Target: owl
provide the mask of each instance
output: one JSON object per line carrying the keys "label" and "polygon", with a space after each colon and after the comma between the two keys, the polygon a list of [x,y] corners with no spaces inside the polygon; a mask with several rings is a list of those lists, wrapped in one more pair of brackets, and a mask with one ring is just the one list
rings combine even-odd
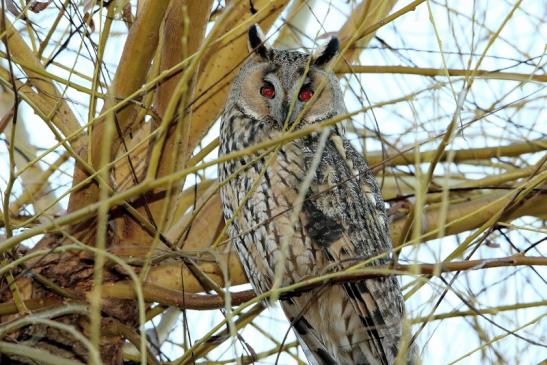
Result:
{"label": "owl", "polygon": [[[253,154],[244,154],[219,164],[222,206],[230,238],[237,251],[250,282],[257,293],[267,292],[274,285],[287,286],[309,278],[345,268],[368,259],[375,258],[370,264],[384,264],[389,262],[388,255],[392,248],[384,203],[377,183],[365,161],[345,137],[342,125],[337,125]],[[268,46],[260,29],[254,24],[247,33],[250,55],[233,82],[221,119],[219,155],[224,156],[282,136],[289,130],[296,130],[346,113],[339,81],[327,66],[339,49],[339,41],[334,37],[314,55],[300,52],[274,49]],[[366,279],[356,282],[328,285],[279,301],[289,320],[310,364],[393,364],[401,345],[404,302],[396,278],[391,276]]]}

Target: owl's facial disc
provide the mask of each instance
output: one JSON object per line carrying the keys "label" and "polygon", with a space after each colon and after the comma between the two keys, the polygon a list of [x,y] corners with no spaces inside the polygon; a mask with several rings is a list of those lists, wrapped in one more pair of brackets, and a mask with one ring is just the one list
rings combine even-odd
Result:
{"label": "owl's facial disc", "polygon": [[[244,77],[240,80],[239,97],[236,102],[250,116],[259,121],[269,122],[273,128],[280,129],[287,125],[293,125],[299,115],[302,124],[317,122],[333,116],[334,100],[337,93],[337,81],[330,71],[325,71],[325,66],[331,61],[338,50],[339,42],[334,36],[327,44],[312,56],[300,52],[276,50],[267,45],[266,39],[258,26],[254,25],[249,29],[248,38],[248,43],[251,56],[245,67]],[[306,108],[304,115],[299,114]],[[322,91],[318,93],[321,84]],[[307,105],[313,99],[312,105]],[[287,116],[290,109],[291,115]]]}
{"label": "owl's facial disc", "polygon": [[[268,122],[275,128],[280,129],[287,125],[293,125],[305,107],[306,111],[300,118],[301,124],[312,123],[326,119],[332,116],[333,97],[332,83],[327,74],[321,70],[311,66],[308,72],[304,77],[305,64],[297,67],[289,67],[281,66],[265,61],[261,61],[248,68],[246,75],[241,81],[240,96],[237,101],[241,108],[250,116],[258,120]],[[324,84],[320,93],[317,93],[322,82]],[[289,110],[291,114],[287,120]]]}

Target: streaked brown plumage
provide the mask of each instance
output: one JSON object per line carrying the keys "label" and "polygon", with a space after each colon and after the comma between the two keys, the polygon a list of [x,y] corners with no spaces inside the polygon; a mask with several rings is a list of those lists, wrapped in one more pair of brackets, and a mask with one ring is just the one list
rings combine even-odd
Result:
{"label": "streaked brown plumage", "polygon": [[[319,132],[287,143],[269,153],[249,155],[228,161],[219,166],[223,207],[230,237],[237,250],[250,281],[257,292],[269,291],[276,277],[276,270],[281,269],[281,287],[334,270],[340,270],[370,258],[380,255],[372,264],[386,263],[391,249],[388,220],[377,183],[363,159],[345,138],[343,128],[337,124],[326,132]],[[255,26],[249,32],[250,45],[254,52],[235,80],[222,117],[220,140],[220,156],[281,136],[287,125],[292,127],[310,95],[322,81],[327,83],[316,101],[303,116],[297,127],[322,121],[346,112],[337,78],[324,67],[338,50],[338,42],[334,37],[316,57],[299,52],[270,49],[264,45]],[[338,285],[328,286],[282,301],[281,305],[292,324],[310,364],[391,364],[397,355],[401,337],[404,306],[398,283],[394,277],[383,277]],[[301,207],[295,206],[301,191],[305,193]],[[309,176],[309,186],[301,187]],[[295,103],[289,116],[291,102]]]}

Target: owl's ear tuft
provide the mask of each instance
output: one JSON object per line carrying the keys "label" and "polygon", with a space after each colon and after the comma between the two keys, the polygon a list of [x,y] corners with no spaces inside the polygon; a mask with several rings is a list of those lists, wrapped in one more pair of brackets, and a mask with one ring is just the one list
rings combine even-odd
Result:
{"label": "owl's ear tuft", "polygon": [[260,28],[257,24],[253,24],[249,29],[248,36],[248,43],[249,51],[255,53],[263,58],[268,58],[269,48],[266,42],[266,38],[264,34]]}
{"label": "owl's ear tuft", "polygon": [[322,67],[327,65],[333,58],[337,53],[339,49],[340,42],[339,42],[338,38],[333,36],[326,44],[321,47],[314,53],[313,58],[313,63],[315,66]]}

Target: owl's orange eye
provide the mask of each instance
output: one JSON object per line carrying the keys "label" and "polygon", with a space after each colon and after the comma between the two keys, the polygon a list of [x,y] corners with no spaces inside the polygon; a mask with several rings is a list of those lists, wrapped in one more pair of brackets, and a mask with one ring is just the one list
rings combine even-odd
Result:
{"label": "owl's orange eye", "polygon": [[300,101],[305,102],[310,100],[313,95],[314,94],[312,90],[308,88],[302,88],[299,93],[299,95],[298,97]]}
{"label": "owl's orange eye", "polygon": [[272,84],[267,84],[263,86],[262,86],[260,90],[261,95],[267,98],[268,98],[272,99],[275,95],[275,90]]}

